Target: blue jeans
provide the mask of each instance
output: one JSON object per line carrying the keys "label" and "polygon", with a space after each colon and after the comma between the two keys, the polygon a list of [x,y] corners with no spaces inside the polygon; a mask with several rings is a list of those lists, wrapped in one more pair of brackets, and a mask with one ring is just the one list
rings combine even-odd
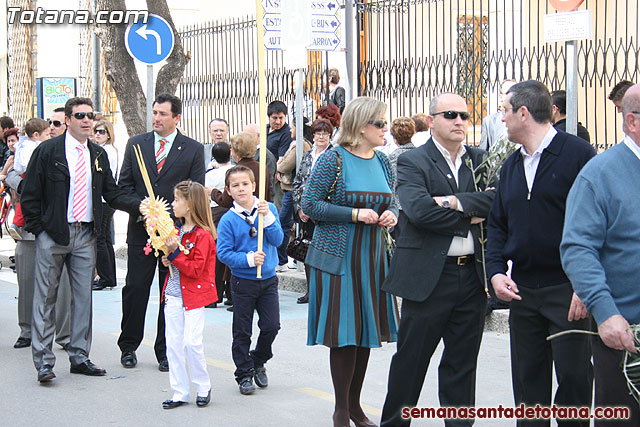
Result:
{"label": "blue jeans", "polygon": [[286,248],[289,242],[290,231],[293,225],[293,203],[291,191],[286,191],[285,189],[282,201],[282,205],[279,214],[279,219],[283,230],[284,236],[282,244],[277,249],[279,261],[278,264],[283,265],[288,263],[288,258],[286,254]]}

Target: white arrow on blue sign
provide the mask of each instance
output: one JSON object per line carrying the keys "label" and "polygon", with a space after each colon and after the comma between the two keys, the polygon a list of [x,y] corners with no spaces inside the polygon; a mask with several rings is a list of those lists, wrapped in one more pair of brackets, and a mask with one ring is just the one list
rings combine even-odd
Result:
{"label": "white arrow on blue sign", "polygon": [[334,0],[312,0],[310,5],[312,14],[335,15],[339,9],[338,3]]}
{"label": "white arrow on blue sign", "polygon": [[174,35],[170,25],[164,18],[154,14],[149,14],[146,24],[141,21],[131,24],[127,28],[125,32],[125,43],[128,53],[135,59],[147,64],[154,64],[164,61],[171,53],[174,46]]}
{"label": "white arrow on blue sign", "polygon": [[340,25],[340,21],[337,16],[333,15],[312,15],[311,22],[311,31],[314,33],[321,32],[325,32],[330,33],[336,31]]}

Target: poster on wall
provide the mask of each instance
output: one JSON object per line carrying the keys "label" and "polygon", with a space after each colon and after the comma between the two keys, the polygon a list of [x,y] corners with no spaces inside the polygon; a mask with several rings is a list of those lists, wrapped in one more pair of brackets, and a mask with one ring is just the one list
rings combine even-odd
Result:
{"label": "poster on wall", "polygon": [[69,99],[76,96],[76,78],[65,78],[43,77],[37,79],[37,90],[38,116],[44,119],[48,119],[52,113],[56,108],[63,107]]}

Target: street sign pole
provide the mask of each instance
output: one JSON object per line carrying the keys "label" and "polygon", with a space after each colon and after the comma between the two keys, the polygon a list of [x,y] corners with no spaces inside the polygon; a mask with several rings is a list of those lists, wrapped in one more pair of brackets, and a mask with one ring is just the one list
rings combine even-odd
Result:
{"label": "street sign pole", "polygon": [[147,132],[152,132],[152,111],[154,98],[155,88],[154,80],[153,65],[149,64],[147,67],[147,84],[146,107],[146,122]]}
{"label": "street sign pole", "polygon": [[578,103],[577,82],[578,77],[577,62],[576,40],[566,41],[566,74],[567,78],[566,89],[566,132],[577,136],[577,125],[578,121],[577,116]]}

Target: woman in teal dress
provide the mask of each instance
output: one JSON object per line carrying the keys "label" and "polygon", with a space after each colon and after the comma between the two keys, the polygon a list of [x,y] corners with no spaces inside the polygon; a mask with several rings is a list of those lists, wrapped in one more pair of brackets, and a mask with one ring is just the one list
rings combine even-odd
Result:
{"label": "woman in teal dress", "polygon": [[395,186],[395,177],[387,156],[373,148],[383,145],[387,124],[385,119],[386,105],[374,99],[362,97],[351,101],[345,109],[337,139],[339,145],[322,156],[313,170],[302,197],[302,210],[318,223],[305,262],[311,266],[308,326],[308,345],[324,344],[330,348],[330,365],[336,401],[333,422],[334,426],[350,426],[350,418],[359,426],[375,426],[365,415],[360,405],[360,395],[371,348],[380,347],[382,342],[395,342],[397,337],[398,315],[395,297],[379,290],[386,276],[388,261],[383,228],[396,225],[398,210],[392,191]]}

